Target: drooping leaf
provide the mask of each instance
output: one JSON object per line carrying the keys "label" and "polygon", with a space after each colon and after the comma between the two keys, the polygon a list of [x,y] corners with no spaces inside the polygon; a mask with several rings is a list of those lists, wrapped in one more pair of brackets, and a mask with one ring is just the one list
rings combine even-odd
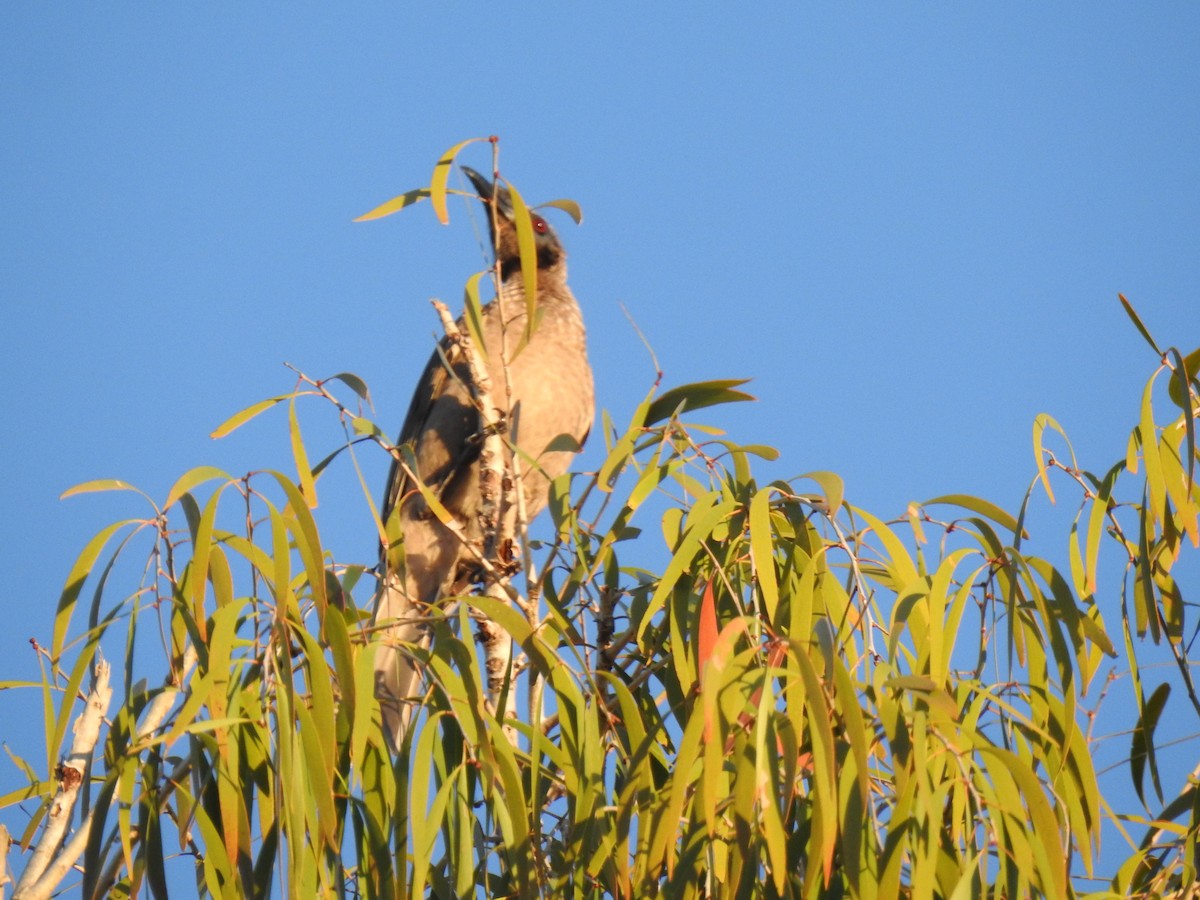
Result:
{"label": "drooping leaf", "polygon": [[1134,788],[1140,801],[1145,805],[1144,784],[1144,775],[1148,768],[1151,776],[1151,782],[1159,803],[1163,803],[1163,795],[1159,775],[1154,738],[1154,734],[1171,691],[1170,683],[1164,682],[1155,689],[1139,713],[1137,724],[1133,732],[1130,753],[1130,769]]}
{"label": "drooping leaf", "polygon": [[169,491],[163,507],[164,511],[170,509],[184,494],[189,492],[199,485],[214,479],[234,480],[228,474],[221,470],[211,466],[199,466],[190,470],[178,479]]}
{"label": "drooping leaf", "polygon": [[1172,355],[1175,365],[1175,371],[1168,387],[1168,392],[1171,400],[1182,410],[1186,413],[1193,410],[1189,398],[1190,390],[1200,391],[1200,348],[1195,349],[1182,358],[1181,364],[1178,350],[1171,348],[1168,352]]}
{"label": "drooping leaf", "polygon": [[341,381],[345,384],[358,396],[370,406],[372,406],[372,400],[370,394],[369,388],[365,382],[358,376],[349,372],[344,372],[333,375],[324,380],[337,380]]}
{"label": "drooping leaf", "polygon": [[553,207],[564,211],[573,219],[576,225],[582,224],[583,214],[580,206],[576,201],[569,199],[555,199],[538,205],[535,209],[547,207]]}
{"label": "drooping leaf", "polygon": [[507,183],[509,194],[513,209],[513,220],[518,240],[522,280],[526,308],[525,331],[516,352],[525,346],[531,338],[537,322],[537,273],[538,267],[536,243],[530,214],[521,196],[511,183]]}
{"label": "drooping leaf", "polygon": [[1176,349],[1172,348],[1168,351],[1174,363],[1174,370],[1168,386],[1170,396],[1183,411],[1183,422],[1185,435],[1186,461],[1183,465],[1186,476],[1186,491],[1190,492],[1195,480],[1196,448],[1195,421],[1197,412],[1192,405],[1193,396],[1191,389],[1193,382],[1200,388],[1196,375],[1200,363],[1200,349],[1194,350],[1185,361]]}
{"label": "drooping leaf", "polygon": [[482,138],[471,138],[454,145],[441,156],[436,164],[431,177],[429,193],[435,214],[441,224],[446,225],[449,221],[446,198],[447,194],[447,184],[454,159],[462,149],[470,144],[483,140]]}
{"label": "drooping leaf", "polygon": [[[921,504],[923,506],[946,504],[957,506],[987,517],[1004,528],[1015,533],[1018,528],[1018,523],[1012,515],[995,504],[982,498],[964,494],[948,494],[933,498]],[[1022,531],[1021,536],[1028,537],[1027,532]]]}

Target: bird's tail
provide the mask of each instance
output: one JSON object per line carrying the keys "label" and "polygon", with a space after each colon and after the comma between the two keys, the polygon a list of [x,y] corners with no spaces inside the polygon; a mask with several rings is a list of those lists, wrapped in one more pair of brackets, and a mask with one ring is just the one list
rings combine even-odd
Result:
{"label": "bird's tail", "polygon": [[427,650],[430,644],[431,632],[419,603],[411,598],[421,596],[418,586],[398,573],[388,572],[382,580],[375,610],[374,625],[385,628],[375,659],[375,693],[380,703],[385,734],[391,742],[394,753],[403,745],[413,715],[422,694],[422,670],[413,654],[416,649]]}

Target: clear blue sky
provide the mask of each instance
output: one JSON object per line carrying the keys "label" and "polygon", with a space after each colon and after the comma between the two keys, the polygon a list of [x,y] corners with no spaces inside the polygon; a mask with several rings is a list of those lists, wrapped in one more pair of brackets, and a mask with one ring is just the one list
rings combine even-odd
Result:
{"label": "clear blue sky", "polygon": [[[1155,363],[1115,300],[1124,291],[1163,343],[1200,345],[1200,4],[936,4],[618,5],[601,12],[547,4],[348,8],[321,4],[191,6],[6,3],[0,11],[0,281],[5,323],[0,549],[4,573],[3,678],[35,673],[29,637],[48,643],[54,606],[71,561],[86,539],[112,520],[145,512],[131,496],[101,495],[58,501],[64,488],[95,477],[125,478],[159,497],[185,468],[210,463],[234,472],[290,465],[283,417],[269,417],[219,443],[207,434],[234,410],[292,387],[285,360],[318,377],[350,369],[370,382],[382,426],[397,429],[437,326],[428,297],[458,302],[465,279],[485,264],[464,204],[452,204],[452,227],[437,226],[427,205],[374,224],[350,220],[388,197],[425,184],[438,154],[464,137],[499,134],[502,169],[531,202],[569,196],[584,206],[583,227],[554,217],[571,255],[571,283],[585,307],[600,403],[622,422],[650,386],[653,369],[619,306],[624,304],[655,348],[668,382],[748,376],[761,402],[715,416],[737,438],[780,448],[773,478],[829,468],[844,476],[850,501],[890,517],[911,500],[967,491],[1015,509],[1032,475],[1031,421],[1051,412],[1070,433],[1085,465],[1101,470],[1123,454],[1143,381]],[[344,485],[346,516],[322,515],[327,542],[343,557],[369,558],[374,540],[351,478],[322,480],[324,504]],[[5,696],[0,737],[38,758],[13,724],[38,708]],[[310,425],[317,456],[336,438]],[[486,169],[488,152],[476,147],[463,160]],[[387,462],[379,456],[369,473],[381,486]],[[328,420],[315,404],[304,421]]]}

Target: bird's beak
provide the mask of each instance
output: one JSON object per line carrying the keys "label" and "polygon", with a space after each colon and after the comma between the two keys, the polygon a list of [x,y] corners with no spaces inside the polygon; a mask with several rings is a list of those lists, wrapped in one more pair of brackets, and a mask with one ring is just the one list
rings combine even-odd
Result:
{"label": "bird's beak", "polygon": [[507,189],[502,186],[494,186],[492,181],[470,167],[462,166],[462,170],[472,183],[480,198],[486,203],[495,201],[500,214],[511,220],[513,211],[512,206]]}

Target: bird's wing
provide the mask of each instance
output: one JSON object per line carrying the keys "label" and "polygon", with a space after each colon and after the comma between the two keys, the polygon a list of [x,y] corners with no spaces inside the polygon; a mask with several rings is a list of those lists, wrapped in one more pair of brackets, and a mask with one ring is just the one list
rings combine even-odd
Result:
{"label": "bird's wing", "polygon": [[[410,444],[419,475],[440,499],[454,493],[453,486],[478,457],[480,446],[475,438],[479,425],[479,417],[464,381],[468,377],[466,368],[448,340],[443,338],[429,360],[416,385],[409,409],[399,435],[397,446]],[[415,487],[402,466],[393,459],[385,491],[382,514],[385,524],[406,493]]]}

